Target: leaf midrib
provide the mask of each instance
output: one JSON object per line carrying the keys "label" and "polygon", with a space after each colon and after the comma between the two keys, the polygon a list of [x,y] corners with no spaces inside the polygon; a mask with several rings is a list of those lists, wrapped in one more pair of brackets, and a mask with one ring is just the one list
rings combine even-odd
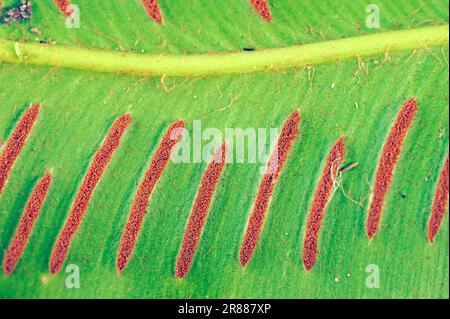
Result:
{"label": "leaf midrib", "polygon": [[0,62],[48,66],[111,73],[131,73],[149,76],[178,76],[182,77],[215,76],[229,74],[239,74],[272,70],[280,70],[330,62],[394,51],[410,50],[432,46],[441,46],[448,45],[449,39],[449,24],[414,29],[382,32],[373,34],[319,42],[310,44],[271,49],[267,49],[251,52],[232,52],[221,54],[176,55],[150,55],[108,51],[104,50],[32,43],[22,43],[10,41],[0,40]]}

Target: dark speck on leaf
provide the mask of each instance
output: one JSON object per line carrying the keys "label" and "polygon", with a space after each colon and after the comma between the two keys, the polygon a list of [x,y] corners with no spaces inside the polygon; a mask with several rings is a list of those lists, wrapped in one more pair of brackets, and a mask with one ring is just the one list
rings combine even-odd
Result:
{"label": "dark speck on leaf", "polygon": [[257,49],[249,47],[244,47],[243,50],[247,52],[255,51]]}

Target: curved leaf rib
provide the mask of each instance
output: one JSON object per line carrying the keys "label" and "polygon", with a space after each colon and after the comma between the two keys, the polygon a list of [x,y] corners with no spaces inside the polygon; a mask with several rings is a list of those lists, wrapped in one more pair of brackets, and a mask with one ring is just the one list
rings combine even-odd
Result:
{"label": "curved leaf rib", "polygon": [[0,41],[0,62],[5,62],[38,65],[112,73],[131,73],[149,76],[179,76],[183,77],[214,76],[228,74],[237,74],[302,67],[311,64],[317,64],[377,54],[389,51],[397,51],[413,49],[436,45],[448,45],[449,39],[448,24],[415,29],[383,32],[374,34],[282,48],[268,49],[252,52],[234,52],[219,54],[179,55],[152,55],[118,52],[53,45],[45,45],[34,43],[21,43],[9,41]]}

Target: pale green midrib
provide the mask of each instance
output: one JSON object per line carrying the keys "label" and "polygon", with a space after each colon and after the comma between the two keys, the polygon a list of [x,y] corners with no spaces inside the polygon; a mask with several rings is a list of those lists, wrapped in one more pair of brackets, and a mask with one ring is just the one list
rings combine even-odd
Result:
{"label": "pale green midrib", "polygon": [[415,29],[383,32],[369,35],[359,36],[310,44],[248,52],[234,52],[218,54],[184,55],[155,55],[115,52],[101,50],[52,45],[45,45],[34,43],[22,43],[0,40],[0,62],[6,62],[48,66],[113,73],[134,73],[149,76],[171,76],[192,77],[212,75],[237,74],[269,70],[279,70],[347,59],[355,57],[362,57],[387,52],[416,49],[431,46],[448,45],[449,39],[448,24]]}

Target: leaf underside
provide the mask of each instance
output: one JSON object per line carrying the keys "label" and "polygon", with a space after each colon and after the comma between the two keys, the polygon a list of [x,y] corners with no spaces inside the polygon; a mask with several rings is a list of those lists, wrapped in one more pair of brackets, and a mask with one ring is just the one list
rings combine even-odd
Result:
{"label": "leaf underside", "polygon": [[[431,46],[284,71],[196,78],[147,77],[0,63],[0,142],[6,141],[20,116],[31,102],[43,104],[41,114],[0,198],[0,255],[2,259],[17,226],[25,203],[37,180],[50,170],[54,178],[48,197],[20,262],[12,276],[0,275],[0,297],[55,298],[93,297],[168,298],[386,298],[448,298],[449,244],[448,211],[434,243],[430,245],[426,239],[427,225],[439,173],[448,150],[449,113],[448,102],[448,47]],[[220,1],[182,0],[160,1],[165,23],[163,27],[148,18],[139,1],[77,1],[81,12],[81,29],[65,29],[63,16],[50,0],[33,2],[32,22],[0,27],[0,39],[18,41],[51,40],[63,45],[119,51],[170,54],[186,54],[237,51],[245,47],[274,48],[386,31],[448,23],[448,1],[378,1],[381,11],[381,30],[369,30],[364,25],[366,1],[270,1],[273,20],[269,24],[257,16],[246,0]],[[190,131],[194,120],[201,120],[202,128],[253,127],[279,127],[295,107],[301,111],[300,133],[276,186],[261,237],[252,260],[244,270],[239,263],[239,249],[260,179],[260,166],[253,164],[227,164],[218,186],[190,273],[182,281],[174,278],[175,264],[189,215],[206,163],[169,164],[154,190],[133,256],[122,276],[117,275],[115,261],[120,239],[137,186],[164,131],[174,120],[183,119]],[[77,190],[92,158],[114,120],[129,111],[134,121],[95,191],[84,220],[73,241],[65,265],[78,264],[81,271],[81,289],[64,289],[65,274],[49,275],[48,262],[55,241],[63,225]],[[406,139],[385,204],[380,231],[369,243],[364,231],[373,181],[382,147],[401,104],[411,97],[417,98],[419,111]],[[342,175],[342,188],[336,191],[327,209],[319,239],[319,258],[312,271],[306,273],[302,264],[302,246],[309,207],[331,145],[344,134],[347,146],[345,163],[359,162],[358,166]],[[365,268],[371,264],[379,265],[382,283],[379,289],[367,289]],[[32,27],[40,29],[41,35],[30,33]],[[3,1],[5,7],[15,1]]]}

